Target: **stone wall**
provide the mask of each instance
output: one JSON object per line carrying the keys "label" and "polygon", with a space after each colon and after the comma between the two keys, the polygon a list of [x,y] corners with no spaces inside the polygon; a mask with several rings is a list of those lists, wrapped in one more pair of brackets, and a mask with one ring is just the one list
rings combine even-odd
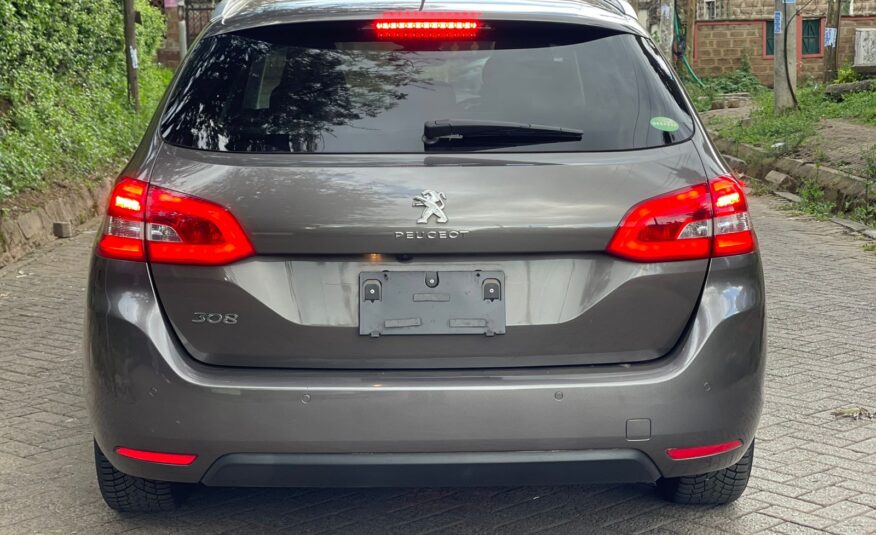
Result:
{"label": "stone wall", "polygon": [[55,239],[53,233],[53,222],[71,222],[74,227],[89,220],[104,210],[112,180],[107,179],[89,186],[81,185],[73,185],[57,188],[41,206],[22,214],[8,215],[0,214],[0,268],[19,258],[28,252]]}

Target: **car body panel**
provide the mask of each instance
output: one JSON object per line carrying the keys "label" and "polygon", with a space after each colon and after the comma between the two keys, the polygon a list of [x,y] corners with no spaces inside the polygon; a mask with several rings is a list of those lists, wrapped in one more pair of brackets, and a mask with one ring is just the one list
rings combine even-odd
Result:
{"label": "car body panel", "polygon": [[[413,263],[359,259],[344,261],[329,257],[310,259],[256,258],[227,266],[212,268],[184,266],[154,265],[151,270],[165,311],[188,352],[197,359],[214,365],[307,368],[448,368],[571,365],[643,361],[659,357],[671,350],[688,324],[700,294],[708,261],[703,260],[665,264],[640,264],[618,261],[602,255],[521,258],[487,256],[453,259],[417,256]],[[405,271],[501,271],[506,274],[505,299],[508,328],[506,334],[492,337],[481,335],[426,335],[372,338],[358,335],[359,272],[372,271]],[[235,324],[193,322],[196,313],[235,314]]]}
{"label": "car body panel", "polygon": [[[692,141],[661,148],[605,153],[480,153],[468,155],[337,155],[333,154],[289,155],[220,153],[193,150],[164,145],[149,174],[152,184],[212,201],[228,208],[247,231],[258,254],[464,254],[604,251],[618,224],[631,206],[643,200],[707,180],[703,166]],[[445,193],[448,223],[440,224],[432,217],[426,225],[416,223],[425,210],[414,206],[414,197],[427,189]],[[464,233],[455,239],[399,238],[396,232],[439,231]]]}
{"label": "car body panel", "polygon": [[[446,155],[252,155],[203,152],[164,145],[148,174],[154,185],[206,199],[228,208],[246,229],[259,256],[232,265],[214,268],[154,264],[152,273],[170,321],[193,357],[217,365],[313,368],[419,368],[557,365],[633,362],[660,357],[673,347],[693,314],[709,262],[704,261],[642,265],[602,255],[624,213],[642,200],[705,181],[703,166],[692,141],[666,147],[626,152]],[[358,272],[365,270],[503,270],[508,278],[506,302],[512,328],[504,336],[487,339],[476,336],[368,339],[357,335]],[[413,198],[426,188],[446,193],[447,224],[417,224],[424,209],[414,206]],[[234,325],[192,322],[195,313],[235,314],[240,320]]]}
{"label": "car body panel", "polygon": [[[661,359],[626,365],[409,371],[295,370],[218,367],[202,364],[188,356],[165,319],[145,264],[96,258],[92,272],[87,331],[87,399],[97,441],[114,465],[128,474],[162,480],[197,482],[218,458],[233,453],[383,453],[582,450],[633,448],[644,452],[666,477],[702,473],[734,464],[742,454],[740,450],[705,459],[671,462],[664,449],[743,439],[746,446],[752,441],[761,409],[765,359],[764,296],[757,253],[713,260],[696,315],[678,347]],[[122,445],[148,450],[198,453],[199,459],[187,468],[137,462],[112,453]],[[627,441],[626,421],[647,418],[652,422],[649,440]]]}

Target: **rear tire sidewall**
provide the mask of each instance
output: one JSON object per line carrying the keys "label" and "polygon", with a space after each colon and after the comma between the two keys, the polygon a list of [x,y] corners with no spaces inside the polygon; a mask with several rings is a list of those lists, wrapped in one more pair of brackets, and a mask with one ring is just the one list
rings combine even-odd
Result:
{"label": "rear tire sidewall", "polygon": [[660,496],[674,503],[685,504],[722,505],[731,503],[740,497],[744,492],[750,479],[753,463],[755,443],[753,442],[738,462],[724,469],[703,474],[673,478],[663,478],[657,481],[657,491]]}
{"label": "rear tire sidewall", "polygon": [[124,513],[144,513],[167,512],[175,510],[188,492],[189,485],[145,479],[125,474],[114,467],[95,441],[94,445],[95,465],[98,486],[105,503],[113,510]]}

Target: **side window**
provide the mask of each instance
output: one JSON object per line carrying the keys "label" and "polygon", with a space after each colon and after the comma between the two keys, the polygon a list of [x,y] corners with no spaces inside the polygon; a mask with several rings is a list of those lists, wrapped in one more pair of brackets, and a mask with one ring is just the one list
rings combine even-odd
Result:
{"label": "side window", "polygon": [[802,22],[802,55],[816,55],[821,53],[821,19],[804,19]]}
{"label": "side window", "polygon": [[765,22],[764,27],[764,56],[774,56],[775,52],[775,42],[774,25],[772,20]]}

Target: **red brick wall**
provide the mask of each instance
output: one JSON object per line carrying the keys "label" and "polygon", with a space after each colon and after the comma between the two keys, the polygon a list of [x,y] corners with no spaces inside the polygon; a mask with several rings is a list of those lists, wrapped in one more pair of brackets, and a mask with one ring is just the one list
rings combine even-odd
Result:
{"label": "red brick wall", "polygon": [[766,74],[765,62],[761,60],[763,43],[762,21],[723,21],[719,22],[697,22],[694,40],[694,59],[693,66],[699,76],[714,76],[735,71],[741,66],[742,57],[747,56],[752,66],[753,71],[760,76]]}

